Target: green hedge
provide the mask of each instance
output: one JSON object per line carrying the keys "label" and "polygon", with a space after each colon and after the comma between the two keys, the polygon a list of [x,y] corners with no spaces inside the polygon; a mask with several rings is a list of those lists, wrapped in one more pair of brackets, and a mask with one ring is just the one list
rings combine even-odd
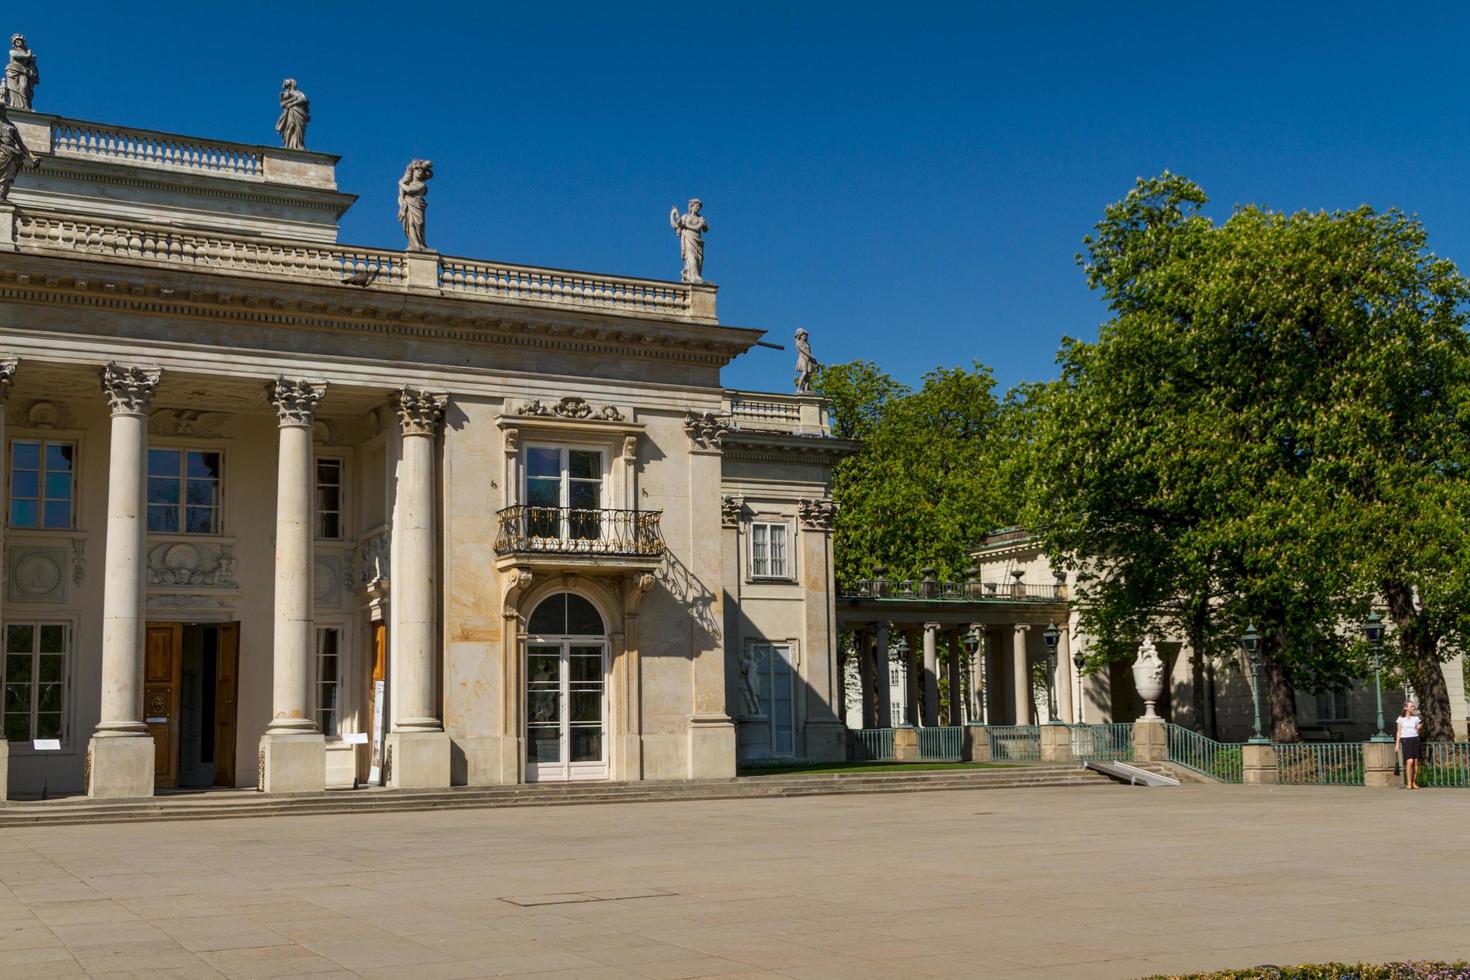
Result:
{"label": "green hedge", "polygon": [[1470,980],[1470,963],[1459,961],[1451,963],[1423,961],[1409,961],[1385,964],[1352,964],[1338,963],[1308,964],[1292,966],[1264,966],[1204,973],[1159,975],[1145,980]]}

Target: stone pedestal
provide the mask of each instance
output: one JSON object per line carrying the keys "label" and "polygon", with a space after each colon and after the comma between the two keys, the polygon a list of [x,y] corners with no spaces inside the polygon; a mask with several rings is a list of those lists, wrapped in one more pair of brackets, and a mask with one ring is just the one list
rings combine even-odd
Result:
{"label": "stone pedestal", "polygon": [[1136,721],[1133,726],[1134,760],[1138,762],[1166,762],[1167,750],[1166,728],[1160,721]]}
{"label": "stone pedestal", "polygon": [[732,778],[736,777],[737,759],[736,732],[734,723],[727,715],[697,716],[690,717],[688,731],[688,779],[711,779]]}
{"label": "stone pedestal", "polygon": [[804,729],[805,743],[804,756],[815,761],[826,762],[838,762],[846,760],[846,727],[840,723],[831,721],[816,721],[807,723]]}
{"label": "stone pedestal", "polygon": [[738,757],[741,762],[771,758],[771,743],[769,715],[753,715],[738,719],[737,732]]}
{"label": "stone pedestal", "polygon": [[404,789],[441,789],[450,786],[450,740],[448,734],[442,732],[392,732],[385,739],[385,751],[391,756],[391,766],[386,783],[389,788]]}
{"label": "stone pedestal", "polygon": [[1274,784],[1278,782],[1277,755],[1274,746],[1268,743],[1247,743],[1242,747],[1243,763],[1243,783],[1255,785]]}
{"label": "stone pedestal", "polygon": [[267,734],[261,738],[259,752],[258,789],[268,793],[296,793],[323,792],[325,788],[325,739],[320,733],[302,733],[298,734]]}
{"label": "stone pedestal", "polygon": [[986,726],[979,724],[966,724],[964,732],[964,755],[967,761],[974,762],[988,762],[992,760],[991,748]]}
{"label": "stone pedestal", "polygon": [[1068,763],[1074,761],[1071,742],[1071,729],[1064,725],[1056,724],[1040,725],[1040,752],[1042,761],[1052,763]]}
{"label": "stone pedestal", "polygon": [[893,729],[894,760],[899,761],[917,761],[919,757],[918,732],[917,728],[910,726],[901,726]]}
{"label": "stone pedestal", "polygon": [[154,791],[156,756],[154,738],[143,736],[93,737],[88,746],[88,777],[87,796],[96,799],[126,799],[152,796]]}
{"label": "stone pedestal", "polygon": [[1363,750],[1364,764],[1364,783],[1366,787],[1395,788],[1402,784],[1402,778],[1394,773],[1397,756],[1393,742],[1370,742],[1364,744]]}

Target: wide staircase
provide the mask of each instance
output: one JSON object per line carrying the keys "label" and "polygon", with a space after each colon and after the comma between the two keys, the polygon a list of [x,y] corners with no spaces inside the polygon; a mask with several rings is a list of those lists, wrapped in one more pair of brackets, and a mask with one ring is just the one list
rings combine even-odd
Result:
{"label": "wide staircase", "polygon": [[1071,766],[1040,766],[881,773],[866,772],[747,776],[728,780],[700,780],[673,782],[576,783],[455,788],[431,791],[372,788],[286,796],[269,796],[246,790],[164,795],[140,800],[96,801],[80,797],[46,801],[14,801],[0,805],[0,828],[85,824],[323,814],[371,813],[536,806],[794,797],[824,795],[1054,787],[1109,786],[1107,777]]}

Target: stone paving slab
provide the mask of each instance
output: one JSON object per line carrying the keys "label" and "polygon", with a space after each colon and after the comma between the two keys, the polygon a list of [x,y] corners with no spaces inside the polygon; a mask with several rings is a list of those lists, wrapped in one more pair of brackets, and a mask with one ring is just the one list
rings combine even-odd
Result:
{"label": "stone paving slab", "polygon": [[1470,837],[1462,831],[1470,794],[1453,791],[1408,793],[1350,788],[1197,786],[1153,790],[1119,787],[641,803],[554,808],[332,815],[0,830],[0,977],[384,977],[438,980],[500,976],[669,979],[749,977],[858,980],[899,977],[1127,978],[1162,972],[1327,959],[1470,958]]}

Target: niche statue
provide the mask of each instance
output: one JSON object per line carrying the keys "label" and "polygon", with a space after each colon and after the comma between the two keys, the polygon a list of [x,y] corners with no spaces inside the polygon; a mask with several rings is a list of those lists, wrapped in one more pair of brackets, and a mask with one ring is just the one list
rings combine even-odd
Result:
{"label": "niche statue", "polygon": [[702,215],[702,201],[697,198],[689,200],[687,213],[681,216],[676,206],[671,209],[670,218],[671,228],[678,234],[682,263],[681,281],[691,283],[702,283],[702,267],[704,259],[704,249],[703,234],[709,230],[708,222]]}
{"label": "niche statue", "polygon": [[399,182],[398,207],[398,216],[408,242],[408,251],[427,251],[425,228],[427,203],[427,181],[433,177],[432,160],[413,160],[408,166]]}
{"label": "niche statue", "polygon": [[310,120],[308,98],[297,86],[296,80],[287,78],[283,81],[279,99],[281,112],[275,127],[281,138],[282,146],[288,149],[300,150],[305,149],[305,135],[307,126]]}

